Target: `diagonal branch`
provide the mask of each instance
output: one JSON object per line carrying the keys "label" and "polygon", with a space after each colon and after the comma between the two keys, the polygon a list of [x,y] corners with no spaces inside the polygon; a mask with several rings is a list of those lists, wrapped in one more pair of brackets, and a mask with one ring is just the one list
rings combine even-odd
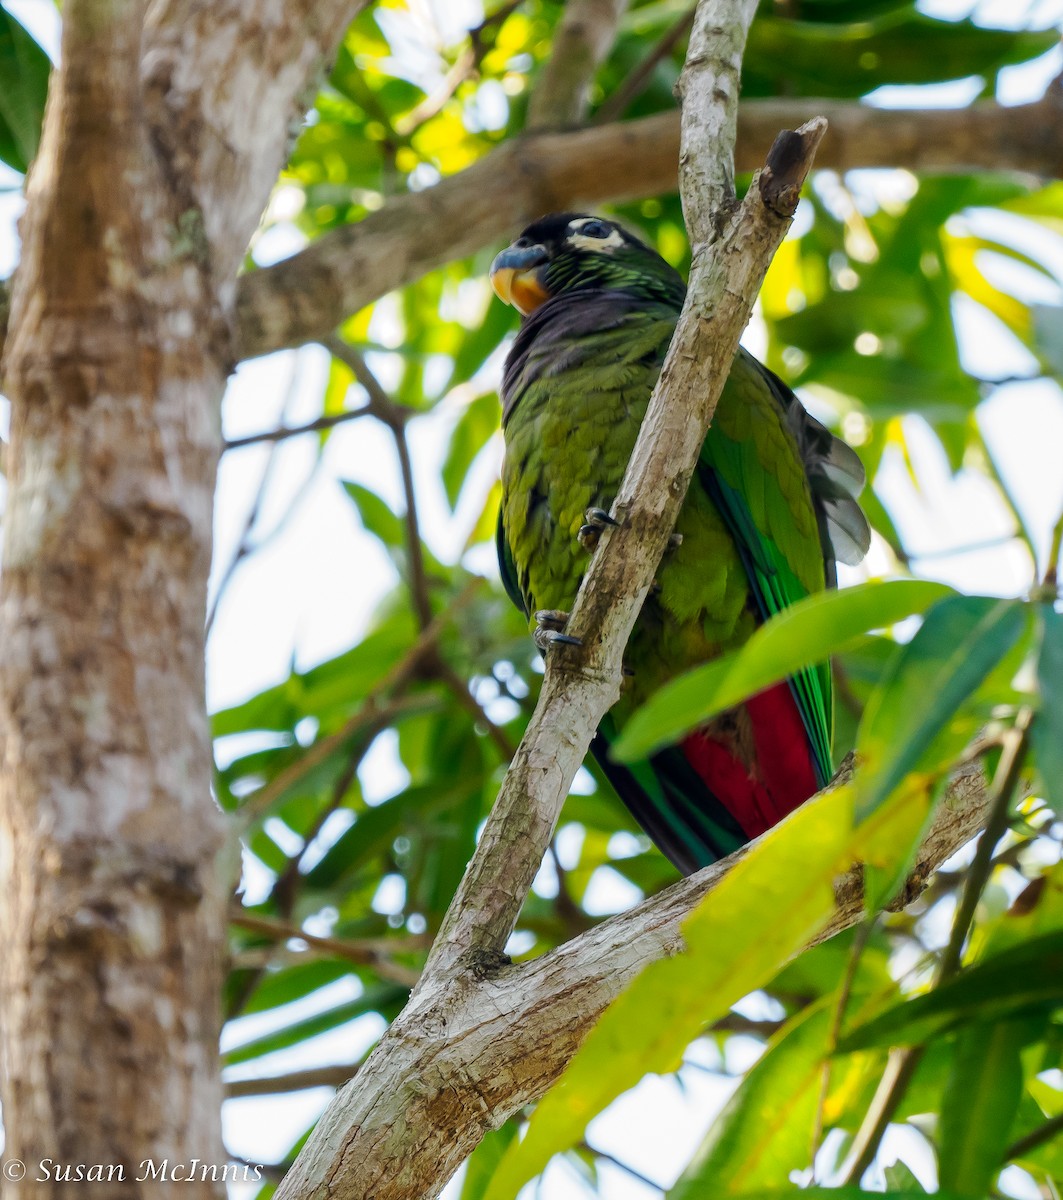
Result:
{"label": "diagonal branch", "polygon": [[[243,359],[319,338],[333,331],[348,315],[437,268],[504,240],[523,225],[548,211],[639,199],[675,191],[679,148],[679,114],[667,113],[562,133],[541,133],[510,140],[466,170],[422,191],[397,196],[358,223],[330,232],[287,260],[244,276],[238,287],[237,354]],[[736,168],[748,172],[761,165],[779,128],[794,128],[816,113],[827,117],[830,127],[817,154],[818,167],[845,170],[860,167],[902,167],[915,171],[1014,171],[1059,178],[1063,161],[1063,118],[1060,95],[1054,91],[1037,103],[1007,108],[988,101],[965,109],[886,110],[843,101],[812,99],[771,99],[744,101],[739,110]]]}
{"label": "diagonal branch", "polygon": [[615,41],[619,23],[628,6],[628,0],[568,0],[553,40],[550,55],[544,64],[529,103],[527,130],[557,129],[578,124],[586,115],[591,85],[597,70],[607,58]]}

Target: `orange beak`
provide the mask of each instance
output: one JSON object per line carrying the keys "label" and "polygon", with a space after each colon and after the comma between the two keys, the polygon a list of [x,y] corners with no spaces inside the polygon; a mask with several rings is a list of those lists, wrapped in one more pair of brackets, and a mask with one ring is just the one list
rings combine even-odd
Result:
{"label": "orange beak", "polygon": [[537,245],[529,247],[510,246],[496,257],[492,265],[490,275],[493,288],[501,300],[516,307],[524,316],[528,315],[550,298],[551,294],[542,281],[542,269],[548,261],[548,255],[544,247]]}

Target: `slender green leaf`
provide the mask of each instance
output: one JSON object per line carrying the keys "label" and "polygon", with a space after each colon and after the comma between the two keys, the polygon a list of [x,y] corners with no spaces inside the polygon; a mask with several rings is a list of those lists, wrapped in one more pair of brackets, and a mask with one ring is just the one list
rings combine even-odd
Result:
{"label": "slender green leaf", "polygon": [[886,1183],[888,1189],[900,1191],[915,1191],[921,1194],[926,1194],[926,1189],[922,1187],[911,1169],[902,1160],[898,1160],[893,1164],[884,1168],[883,1172]]}
{"label": "slender green leaf", "polygon": [[1019,1051],[1029,1039],[1029,1032],[1020,1021],[973,1022],[963,1028],[957,1039],[953,1067],[945,1088],[940,1111],[938,1155],[940,1184],[966,1195],[979,1196],[987,1193],[994,1177],[1000,1169],[1023,1088],[1023,1069]]}
{"label": "slender green leaf", "polygon": [[1063,816],[1063,616],[1047,605],[1038,605],[1038,612],[1041,628],[1040,646],[1037,669],[1037,681],[1041,704],[1030,730],[1031,743],[1042,784],[1044,798],[1059,816]]}
{"label": "slender green leaf", "polygon": [[[836,1188],[817,1187],[800,1188],[795,1185],[788,1188],[759,1189],[749,1192],[742,1192],[735,1200],[867,1200],[869,1194],[877,1200],[925,1200],[926,1192],[922,1190],[885,1191],[869,1193],[856,1186]],[[972,1200],[971,1196],[964,1196],[951,1191],[938,1191],[934,1193],[936,1200]],[[701,1196],[708,1200],[714,1195],[710,1192],[703,1192]]]}
{"label": "slender green leaf", "polygon": [[484,1200],[490,1183],[502,1160],[505,1153],[517,1134],[517,1124],[513,1119],[496,1129],[488,1131],[476,1149],[467,1161],[464,1180],[459,1200]]}
{"label": "slender green leaf", "polygon": [[[717,1119],[695,1157],[668,1194],[668,1200],[702,1200],[706,1195],[745,1194],[752,1188],[786,1184],[793,1170],[806,1168],[813,1140],[822,1076],[833,1015],[833,997],[829,997],[793,1018],[770,1042],[766,1052],[746,1076]],[[834,1094],[852,1089],[853,1078],[863,1074],[853,1059],[833,1073],[832,1090]]]}
{"label": "slender green leaf", "polygon": [[1017,945],[966,969],[961,975],[926,994],[900,1004],[848,1032],[839,1042],[839,1052],[844,1053],[859,1049],[921,1043],[964,1022],[1002,1020],[1027,1014],[1048,1013],[1063,1006],[1063,930],[1057,930]]}
{"label": "slender green leaf", "polygon": [[442,468],[442,478],[448,501],[453,510],[456,505],[470,467],[490,438],[499,428],[499,402],[494,393],[487,393],[471,401],[454,426],[446,456]]}
{"label": "slender green leaf", "polygon": [[945,585],[927,581],[899,580],[886,582],[879,581],[811,596],[764,623],[741,649],[687,673],[663,688],[629,721],[612,752],[619,761],[634,761],[669,743],[715,715],[806,666],[825,660],[829,655],[852,646],[869,630],[887,626],[924,610],[951,593]]}
{"label": "slender green leaf", "polygon": [[350,481],[345,481],[343,487],[357,508],[359,515],[366,530],[379,538],[388,547],[400,547],[404,541],[404,527],[401,519],[381,497],[363,485]]}
{"label": "slender green leaf", "polygon": [[232,1066],[253,1060],[278,1050],[284,1049],[341,1026],[369,1012],[380,1012],[391,1020],[396,1015],[408,996],[408,989],[391,983],[367,990],[355,1000],[342,1004],[236,1046],[224,1055],[225,1065]]}
{"label": "slender green leaf", "polygon": [[933,607],[915,637],[897,653],[892,670],[868,702],[857,738],[857,753],[865,760],[857,781],[859,796],[858,814],[862,819],[873,811],[916,769],[930,773],[951,759],[969,735],[960,728],[944,747],[935,743],[950,727],[959,709],[1026,629],[1029,609],[1025,604],[984,597],[951,596]]}

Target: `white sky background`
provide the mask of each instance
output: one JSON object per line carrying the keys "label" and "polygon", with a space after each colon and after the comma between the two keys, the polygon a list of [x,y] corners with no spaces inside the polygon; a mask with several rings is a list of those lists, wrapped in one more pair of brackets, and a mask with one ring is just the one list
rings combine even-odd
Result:
{"label": "white sky background", "polygon": [[[377,422],[363,420],[337,428],[327,443],[323,467],[305,494],[301,490],[315,459],[314,438],[290,440],[277,453],[268,496],[254,528],[256,541],[284,520],[281,532],[240,567],[219,608],[208,648],[208,688],[211,710],[231,705],[286,677],[293,662],[303,668],[345,650],[363,634],[375,605],[394,583],[393,570],[375,540],[364,533],[338,481],[355,478],[402,509],[394,449],[390,436]],[[1014,542],[950,557],[939,553],[1009,534],[1012,524],[989,483],[972,471],[952,479],[934,437],[909,420],[909,434],[923,492],[916,492],[898,455],[889,456],[877,481],[907,547],[921,555],[914,569],[967,590],[1015,595],[1031,583],[1030,563]],[[591,1124],[589,1141],[667,1186],[694,1150],[733,1084],[692,1065],[675,1079],[650,1077]],[[978,412],[982,429],[1043,555],[1051,525],[1063,508],[1063,398],[1053,382],[1002,386]],[[314,345],[242,364],[230,384],[224,406],[224,433],[234,438],[279,425],[301,423],[317,417],[329,359]],[[273,1098],[227,1102],[224,1131],[230,1151],[253,1161],[276,1161],[321,1110],[332,1093],[320,1090]],[[458,409],[445,403],[409,427],[423,534],[440,559],[451,560],[467,534],[472,511],[450,515],[437,475],[442,451]],[[215,582],[236,549],[269,452],[261,446],[229,453],[222,461],[217,497]],[[1035,365],[1025,348],[996,321],[971,305],[960,310],[963,365],[975,375],[994,378],[1027,374]],[[383,1029],[379,1018],[366,1017],[297,1049],[252,1064],[248,1074],[267,1074],[357,1059]],[[989,26],[1063,24],[1063,0],[923,0],[922,10],[945,18],[973,14]],[[232,1024],[224,1042],[230,1046],[356,995],[356,983],[342,981],[287,1009]],[[1007,104],[1036,100],[1063,63],[1058,49],[1032,65],[1003,71],[999,96]],[[7,277],[17,258],[16,217],[21,210],[20,177],[1,167],[0,196],[0,277]],[[966,104],[979,88],[969,80],[936,88],[883,88],[875,99],[885,106]],[[384,798],[403,782],[387,738],[380,738],[360,772],[368,798]],[[59,20],[51,0],[3,0],[55,57]],[[617,1167],[601,1166],[601,1194],[609,1200],[647,1200],[660,1194]],[[294,227],[279,225],[259,241],[255,256],[261,264],[289,255],[303,243]],[[457,31],[479,20],[478,0],[430,0],[441,24]],[[552,1200],[586,1197],[587,1189],[566,1165],[550,1168],[542,1194]],[[593,902],[610,912],[631,902],[615,873],[603,873]],[[855,194],[873,197],[890,185],[888,172],[855,172],[846,179]],[[928,1156],[910,1147],[917,1135],[902,1134],[886,1147],[901,1151],[929,1183],[934,1176]],[[1045,232],[1035,252],[1063,278],[1063,240]],[[740,1071],[754,1059],[758,1044],[737,1037],[729,1042],[730,1067]],[[852,579],[887,570],[889,559],[880,549]],[[697,1043],[689,1057],[711,1068],[716,1052],[709,1043]],[[755,353],[764,340],[755,319],[744,340]],[[498,465],[486,456],[477,465],[486,487]],[[753,998],[745,1010],[751,1016],[771,1015]],[[1032,298],[1058,304],[1059,289]],[[373,333],[387,341],[386,316]],[[1,402],[0,429],[6,436],[6,402]]]}

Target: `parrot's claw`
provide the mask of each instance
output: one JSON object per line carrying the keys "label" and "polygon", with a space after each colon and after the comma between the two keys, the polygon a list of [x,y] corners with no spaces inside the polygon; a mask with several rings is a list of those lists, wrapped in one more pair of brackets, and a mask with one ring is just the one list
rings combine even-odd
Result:
{"label": "parrot's claw", "polygon": [[538,649],[545,655],[551,646],[562,645],[582,646],[582,639],[563,633],[570,614],[563,610],[537,610],[535,614],[536,628],[533,639]]}
{"label": "parrot's claw", "polygon": [[674,549],[680,546],[683,541],[683,534],[674,531],[669,538],[668,545],[668,549]]}
{"label": "parrot's claw", "polygon": [[597,507],[589,507],[584,514],[585,522],[578,531],[577,538],[580,544],[588,553],[592,553],[596,548],[602,532],[608,527],[618,527],[620,523],[605,510]]}

